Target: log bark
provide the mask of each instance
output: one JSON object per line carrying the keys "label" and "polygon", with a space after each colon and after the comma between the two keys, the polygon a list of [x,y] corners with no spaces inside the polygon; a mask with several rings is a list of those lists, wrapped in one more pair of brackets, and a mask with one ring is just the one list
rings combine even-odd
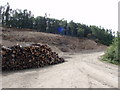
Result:
{"label": "log bark", "polygon": [[35,44],[31,44],[30,46],[22,47],[20,45],[16,45],[9,48],[8,48],[4,46],[2,46],[2,52],[1,50],[2,60],[2,70],[4,71],[8,70],[6,71],[11,70],[19,70],[31,68],[35,68],[42,67],[50,65],[52,65],[64,62],[65,61],[62,57],[61,59],[56,52],[52,52],[51,47],[50,49],[47,45]]}

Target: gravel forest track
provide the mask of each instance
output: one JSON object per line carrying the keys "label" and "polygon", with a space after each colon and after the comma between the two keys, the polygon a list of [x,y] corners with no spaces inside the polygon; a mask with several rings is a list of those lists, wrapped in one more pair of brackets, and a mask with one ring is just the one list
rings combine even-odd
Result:
{"label": "gravel forest track", "polygon": [[2,77],[2,81],[0,84],[2,83],[2,88],[118,88],[118,66],[104,62],[99,59],[101,55],[103,55],[106,48],[108,48],[104,45],[99,44],[92,40],[85,38],[78,38],[74,37],[64,36],[53,34],[44,33],[38,32],[33,31],[35,30],[26,29],[4,28],[0,28],[0,32],[2,31],[2,33],[0,33],[0,40],[1,44],[2,44],[9,47],[10,46],[18,44],[23,45],[23,46],[27,44],[36,43],[48,44],[52,50],[56,52],[66,60],[66,62],[64,63],[59,64],[42,68],[24,70],[12,72],[4,72],[0,74]]}
{"label": "gravel forest track", "polygon": [[[104,51],[96,52],[90,50],[88,51],[83,51],[79,53],[64,53],[62,56],[65,58],[66,62],[61,64],[59,64],[52,66],[36,69],[32,69],[20,71],[14,72],[4,72],[2,76],[2,87],[5,88],[118,88],[118,67],[115,65],[110,64],[103,62],[99,60],[100,56],[104,54]],[[90,52],[92,53],[89,53]]]}

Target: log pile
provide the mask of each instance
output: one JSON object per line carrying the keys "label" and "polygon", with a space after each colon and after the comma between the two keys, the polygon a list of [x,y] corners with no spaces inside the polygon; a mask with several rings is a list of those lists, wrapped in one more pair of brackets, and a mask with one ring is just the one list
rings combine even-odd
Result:
{"label": "log pile", "polygon": [[52,65],[64,62],[64,59],[59,57],[57,53],[56,52],[52,52],[51,48],[50,48],[46,45],[34,44],[29,45],[31,46],[27,46],[23,47],[19,45],[15,45],[9,48],[8,48],[4,46],[2,46],[2,52],[1,50],[2,60],[2,70],[4,71],[8,70],[6,71],[11,70],[19,70],[31,68],[37,68],[45,66]]}

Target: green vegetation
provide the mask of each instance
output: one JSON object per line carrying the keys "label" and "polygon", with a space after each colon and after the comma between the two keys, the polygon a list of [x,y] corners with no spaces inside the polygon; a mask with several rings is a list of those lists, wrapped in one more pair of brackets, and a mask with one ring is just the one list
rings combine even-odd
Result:
{"label": "green vegetation", "polygon": [[72,20],[70,22],[66,22],[68,21],[63,19],[61,20],[51,18],[50,19],[46,13],[45,16],[40,16],[34,17],[34,16],[31,12],[31,11],[26,10],[28,9],[22,10],[18,9],[14,10],[11,9],[9,4],[7,3],[8,4],[4,6],[0,6],[0,15],[2,15],[2,17],[0,17],[2,20],[2,25],[3,27],[7,27],[12,28],[12,27],[19,28],[25,28],[34,29],[40,32],[43,32],[57,34],[65,35],[75,37],[85,38],[89,38],[95,40],[97,42],[101,43],[105,45],[109,45],[112,44],[113,38],[114,40],[114,33],[110,30],[95,26],[89,26],[84,24],[76,23]]}
{"label": "green vegetation", "polygon": [[118,32],[118,35],[114,40],[112,44],[107,50],[105,53],[105,54],[102,58],[102,60],[107,61],[114,64],[119,64],[120,58],[120,35]]}

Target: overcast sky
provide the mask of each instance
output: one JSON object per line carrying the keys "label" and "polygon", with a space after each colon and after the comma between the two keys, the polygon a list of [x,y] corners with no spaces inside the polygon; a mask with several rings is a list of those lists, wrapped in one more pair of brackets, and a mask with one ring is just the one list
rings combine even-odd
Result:
{"label": "overcast sky", "polygon": [[11,7],[11,8],[16,9],[27,9],[31,11],[36,16],[44,16],[46,12],[47,13],[51,15],[49,16],[52,18],[60,19],[64,18],[64,19],[69,21],[72,20],[75,22],[77,22],[89,25],[94,25],[101,26],[108,29],[112,29],[113,31],[117,31],[118,29],[118,1],[120,0],[0,0],[0,5],[5,5],[8,1]]}

